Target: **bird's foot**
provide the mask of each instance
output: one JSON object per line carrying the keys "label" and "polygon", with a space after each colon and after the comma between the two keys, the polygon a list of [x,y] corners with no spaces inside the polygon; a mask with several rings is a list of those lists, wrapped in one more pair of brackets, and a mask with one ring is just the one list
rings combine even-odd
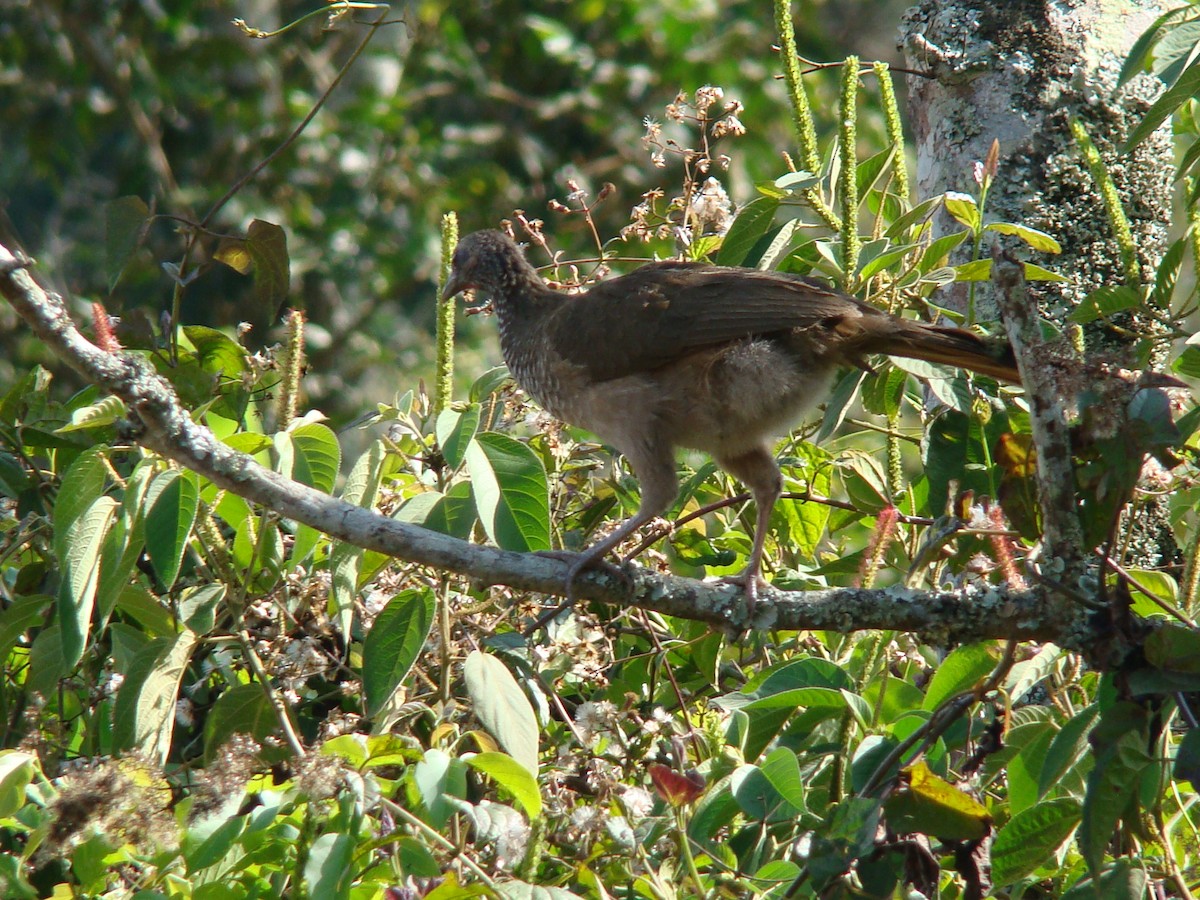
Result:
{"label": "bird's foot", "polygon": [[724,576],[718,580],[722,583],[734,584],[743,587],[746,604],[746,610],[748,618],[754,614],[758,599],[759,589],[769,585],[757,571],[746,570],[736,575]]}
{"label": "bird's foot", "polygon": [[574,584],[580,573],[589,568],[602,569],[612,578],[628,583],[629,578],[619,567],[602,559],[589,554],[562,550],[535,551],[535,555],[570,563],[565,580],[565,600],[541,616],[526,633],[531,634],[543,627],[575,603]]}

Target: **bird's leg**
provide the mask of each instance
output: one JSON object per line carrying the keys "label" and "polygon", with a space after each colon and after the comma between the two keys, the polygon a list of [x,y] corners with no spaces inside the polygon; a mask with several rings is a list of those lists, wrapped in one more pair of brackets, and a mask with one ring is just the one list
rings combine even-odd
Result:
{"label": "bird's leg", "polygon": [[573,582],[582,571],[600,563],[606,555],[648,522],[664,513],[677,494],[678,486],[675,468],[673,447],[669,441],[654,440],[651,436],[641,436],[631,449],[621,448],[634,471],[641,487],[641,498],[638,511],[610,534],[577,554],[566,554],[555,551],[542,554],[560,558],[571,558],[571,564],[566,575],[565,594],[567,607],[574,602]]}
{"label": "bird's leg", "polygon": [[740,584],[744,586],[748,614],[754,613],[760,585],[764,583],[761,577],[761,567],[766,536],[772,511],[782,492],[782,474],[774,457],[767,447],[762,446],[740,455],[732,457],[723,456],[714,458],[718,465],[744,483],[753,496],[756,506],[756,523],[751,553],[746,567],[740,574],[722,579],[728,582]]}

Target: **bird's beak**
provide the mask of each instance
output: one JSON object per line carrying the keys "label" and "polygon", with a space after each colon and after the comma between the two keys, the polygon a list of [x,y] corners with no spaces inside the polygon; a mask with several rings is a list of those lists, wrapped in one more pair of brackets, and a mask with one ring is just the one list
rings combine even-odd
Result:
{"label": "bird's beak", "polygon": [[459,277],[457,272],[452,271],[448,280],[441,294],[442,300],[446,300],[462,292],[472,286]]}

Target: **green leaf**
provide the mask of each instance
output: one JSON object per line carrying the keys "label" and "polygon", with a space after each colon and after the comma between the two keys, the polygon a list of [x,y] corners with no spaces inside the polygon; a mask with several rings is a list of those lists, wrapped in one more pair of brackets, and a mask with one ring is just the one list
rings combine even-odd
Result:
{"label": "green leaf", "polygon": [[1191,674],[1200,673],[1200,636],[1194,629],[1172,621],[1167,621],[1148,635],[1144,644],[1146,659],[1150,664],[1161,669]]}
{"label": "green leaf", "polygon": [[1034,873],[1041,865],[1050,863],[1058,850],[1078,826],[1081,816],[1081,807],[1077,800],[1065,798],[1037,804],[1016,814],[997,834],[991,848],[992,879],[997,886],[1006,886]]}
{"label": "green leaf", "polygon": [[469,442],[476,436],[481,416],[481,407],[476,402],[460,410],[456,409],[446,409],[438,416],[435,428],[438,445],[447,464],[453,469],[458,469],[463,463]]}
{"label": "green leaf", "polygon": [[[333,542],[330,554],[331,591],[330,598],[331,613],[340,626],[344,635],[350,633],[355,602],[358,594],[358,579],[364,552],[361,548],[345,542]],[[342,499],[349,503],[365,507],[373,506],[378,493],[387,451],[382,441],[376,441],[354,464],[343,488]]]}
{"label": "green leaf", "polygon": [[236,734],[246,734],[261,743],[274,735],[278,728],[278,720],[262,685],[255,683],[245,683],[232,685],[218,697],[204,720],[205,738],[204,760],[211,762],[220,748]]}
{"label": "green leaf", "polygon": [[427,813],[426,821],[439,830],[459,808],[454,801],[464,799],[466,795],[466,765],[462,760],[451,757],[443,751],[434,748],[426,751],[423,759],[413,767],[411,777]]}
{"label": "green leaf", "polygon": [[738,212],[727,233],[715,260],[717,264],[725,266],[737,266],[747,264],[747,257],[754,246],[767,232],[772,224],[780,202],[777,197],[758,197],[748,203]]}
{"label": "green leaf", "polygon": [[926,274],[935,268],[944,264],[950,252],[960,245],[971,236],[971,232],[967,230],[962,230],[945,235],[932,241],[924,251],[917,269],[922,274]]}
{"label": "green leaf", "polygon": [[1178,374],[1190,378],[1200,378],[1200,347],[1190,346],[1185,348],[1178,358],[1172,362],[1171,369]]}
{"label": "green leaf", "polygon": [[198,476],[187,470],[170,470],[155,478],[147,491],[146,498],[147,510],[145,516],[145,546],[152,565],[165,590],[169,590],[174,584],[180,569],[184,553],[197,517],[199,501]]}
{"label": "green leaf", "polygon": [[447,493],[428,491],[417,494],[404,504],[393,516],[397,521],[405,522],[468,541],[479,518],[470,483],[463,480],[454,484]]}
{"label": "green leaf", "polygon": [[54,527],[54,554],[60,561],[66,558],[69,542],[69,532],[76,519],[92,506],[104,491],[109,471],[105,460],[108,449],[105,445],[97,445],[87,449],[72,463],[63,476],[55,502],[53,515]]}
{"label": "green leaf", "polygon": [[480,519],[489,537],[503,549],[525,552],[549,549],[549,504],[546,472],[539,457],[527,446],[505,435],[488,432],[479,435],[468,445],[465,455],[466,467],[472,486]]}
{"label": "green leaf", "polygon": [[286,234],[280,226],[256,218],[249,226],[245,247],[253,261],[255,303],[256,307],[254,319],[258,321],[270,321],[279,311],[286,299],[289,287],[289,261]]}
{"label": "green leaf", "polygon": [[889,797],[884,804],[889,826],[897,832],[918,832],[946,839],[977,840],[985,836],[990,829],[990,818],[985,807],[969,795],[933,774],[926,763],[920,762],[904,771],[906,778],[903,786]]}
{"label": "green leaf", "polygon": [[994,670],[997,660],[991,645],[975,644],[960,647],[951,652],[936,669],[927,689],[922,708],[929,711],[936,709],[944,701],[955,695],[973,687]]}
{"label": "green leaf", "polygon": [[217,608],[224,602],[227,587],[219,582],[186,588],[182,593],[179,600],[179,615],[185,626],[197,635],[203,636],[208,634],[214,627]]}
{"label": "green leaf", "polygon": [[[341,459],[340,446],[333,431],[321,422],[304,422],[292,426],[286,433],[275,436],[283,474],[326,494],[332,493],[337,480]],[[296,525],[295,538],[290,555],[290,565],[294,567],[305,562],[323,537],[322,533],[308,525],[301,523]]]}
{"label": "green leaf", "polygon": [[100,571],[99,562],[102,547],[117,507],[116,501],[107,496],[100,496],[72,522],[67,538],[65,552],[60,561],[63,571],[59,594],[59,614],[64,672],[69,671],[82,657],[89,633]]}
{"label": "green leaf", "polygon": [[1103,870],[1093,877],[1081,880],[1061,896],[1060,900],[1145,900],[1149,897],[1150,879],[1142,860],[1121,858],[1107,864]]}
{"label": "green leaf", "polygon": [[[1133,705],[1128,703],[1120,703],[1107,712],[1093,733],[1093,744],[1096,749],[1096,764],[1088,778],[1078,841],[1080,849],[1092,873],[1100,872],[1107,848],[1117,831],[1119,823],[1126,814],[1137,815],[1133,808],[1141,775],[1154,761],[1147,755],[1145,727],[1138,727],[1140,716],[1133,716],[1130,722],[1114,714]],[[1124,730],[1114,736],[1106,732],[1112,728]],[[1111,714],[1120,721],[1106,722]]]}
{"label": "green leaf", "polygon": [[26,803],[25,791],[31,782],[38,769],[37,757],[32,753],[16,750],[0,750],[0,818],[6,819],[16,814]]}
{"label": "green leaf", "polygon": [[536,779],[527,767],[505,753],[486,752],[466,757],[465,761],[473,768],[488,775],[512,795],[525,811],[531,820],[538,819],[542,810],[542,803]]}
{"label": "green leaf", "polygon": [[1021,224],[996,222],[984,226],[984,231],[993,231],[998,233],[1017,236],[1032,248],[1039,251],[1056,254],[1061,253],[1061,244],[1049,234]]}
{"label": "green leaf", "polygon": [[117,748],[138,751],[164,764],[170,749],[179,689],[187,663],[197,642],[196,635],[186,629],[174,637],[154,639],[137,652],[118,692],[113,714],[113,740]]}
{"label": "green leaf", "polygon": [[[980,259],[953,267],[956,282],[986,281],[991,278],[992,259]],[[1058,283],[1068,283],[1070,279],[1042,267],[1029,263],[1024,263],[1024,273],[1027,281],[1042,281]]]}
{"label": "green leaf", "polygon": [[980,229],[981,221],[980,213],[975,199],[967,194],[951,191],[944,194],[944,205],[949,214],[973,234],[977,233]]}
{"label": "green leaf", "polygon": [[60,434],[107,426],[112,424],[125,416],[126,406],[120,398],[113,396],[108,396],[97,402],[73,411],[69,423],[56,429],[55,433]]}
{"label": "green leaf", "polygon": [[1092,763],[1091,748],[1088,742],[1088,734],[1099,713],[1099,704],[1092,704],[1079,712],[1062,726],[1052,741],[1045,756],[1038,781],[1039,798],[1047,796],[1057,787],[1067,781],[1068,774],[1085,765],[1089,767]]}
{"label": "green leaf", "polygon": [[[291,428],[284,434],[276,436],[281,459],[280,469],[282,474],[325,493],[331,493],[335,485],[340,465],[340,448],[336,436],[329,427],[319,422],[304,422]],[[281,438],[289,439],[281,442]]]}
{"label": "green leaf", "polygon": [[436,599],[429,588],[409,588],[391,598],[375,620],[364,640],[363,651],[363,689],[366,701],[366,715],[373,718],[382,710],[406,677],[422,651],[435,615]]}
{"label": "green leaf", "polygon": [[532,706],[516,680],[500,659],[476,649],[466,659],[463,670],[466,687],[474,708],[475,715],[506,752],[536,777],[538,769],[538,750],[539,730]]}
{"label": "green leaf", "polygon": [[344,833],[327,833],[319,836],[311,844],[304,866],[303,879],[308,888],[308,897],[332,900],[347,900],[350,896],[350,889],[357,872],[353,864],[356,850],[356,841],[354,836]]}
{"label": "green leaf", "polygon": [[1153,133],[1180,107],[1200,92],[1200,63],[1193,63],[1182,74],[1174,84],[1157,98],[1123,146],[1122,153],[1128,154]]}
{"label": "green leaf", "polygon": [[1070,314],[1069,321],[1084,324],[1100,318],[1106,318],[1116,313],[1131,309],[1140,308],[1143,304],[1141,293],[1128,285],[1111,285],[1100,287],[1090,292]]}
{"label": "green leaf", "polygon": [[814,441],[820,444],[836,431],[850,410],[868,373],[857,369],[850,370],[840,379],[826,402],[826,407],[821,426]]}
{"label": "green leaf", "polygon": [[1186,733],[1176,749],[1173,771],[1174,778],[1178,781],[1188,781],[1192,783],[1193,789],[1200,784],[1200,728],[1192,727]]}
{"label": "green leaf", "polygon": [[150,209],[139,196],[124,196],[111,201],[105,208],[105,266],[110,294],[115,289],[130,258],[143,240],[150,222]]}

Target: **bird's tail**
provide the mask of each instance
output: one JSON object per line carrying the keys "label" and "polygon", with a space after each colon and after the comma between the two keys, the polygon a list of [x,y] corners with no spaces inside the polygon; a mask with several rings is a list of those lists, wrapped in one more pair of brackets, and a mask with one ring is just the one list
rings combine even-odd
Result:
{"label": "bird's tail", "polygon": [[871,351],[957,367],[1018,385],[1021,381],[1011,347],[1005,341],[985,339],[969,331],[959,328],[933,325],[910,320],[903,320],[902,326],[873,344]]}

